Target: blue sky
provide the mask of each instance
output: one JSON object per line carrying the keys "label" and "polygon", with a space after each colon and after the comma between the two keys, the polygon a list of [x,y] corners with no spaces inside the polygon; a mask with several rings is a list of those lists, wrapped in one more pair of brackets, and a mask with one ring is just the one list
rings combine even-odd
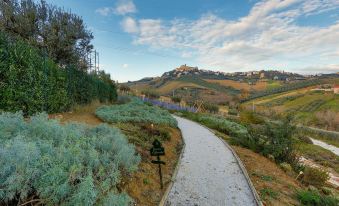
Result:
{"label": "blue sky", "polygon": [[82,16],[89,29],[93,32],[95,38],[93,42],[96,49],[100,54],[100,64],[103,69],[111,74],[113,79],[122,82],[129,80],[135,80],[151,76],[158,76],[183,64],[196,66],[200,68],[228,72],[267,69],[274,69],[304,73],[320,73],[339,72],[339,0],[207,0],[79,0],[46,0],[48,2],[71,11]]}

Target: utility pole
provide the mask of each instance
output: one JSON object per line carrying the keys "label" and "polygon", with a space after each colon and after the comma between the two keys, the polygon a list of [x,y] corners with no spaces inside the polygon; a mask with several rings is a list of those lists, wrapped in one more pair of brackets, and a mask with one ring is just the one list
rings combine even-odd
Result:
{"label": "utility pole", "polygon": [[96,63],[97,55],[97,54],[96,50],[94,51],[95,57],[95,62],[94,67],[96,74],[98,74],[97,69],[97,63],[96,65],[97,61]]}
{"label": "utility pole", "polygon": [[99,59],[99,51],[98,53],[98,72],[100,68]]}

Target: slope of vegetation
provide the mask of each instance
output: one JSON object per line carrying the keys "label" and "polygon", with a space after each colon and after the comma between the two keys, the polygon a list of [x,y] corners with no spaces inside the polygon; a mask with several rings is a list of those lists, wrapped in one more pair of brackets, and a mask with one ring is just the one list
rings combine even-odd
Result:
{"label": "slope of vegetation", "polygon": [[96,111],[97,116],[104,121],[111,123],[125,122],[146,123],[150,123],[162,125],[166,125],[176,127],[177,123],[175,119],[171,116],[169,112],[160,108],[151,106],[144,103],[140,100],[134,97],[131,102],[125,104],[117,105],[105,106],[99,107]]}
{"label": "slope of vegetation", "polygon": [[267,96],[261,99],[256,100],[243,104],[243,108],[248,110],[252,110],[252,105],[254,102],[256,112],[271,118],[273,117],[286,116],[293,116],[293,122],[299,124],[316,127],[329,130],[334,130],[339,131],[339,95],[333,94],[333,92],[309,91],[305,89],[304,91],[298,90],[289,92],[279,95],[275,95]]}
{"label": "slope of vegetation", "polygon": [[46,114],[38,114],[32,117],[29,121],[25,121],[21,113],[1,113],[0,118],[0,189],[0,204],[23,204],[27,201],[37,204],[56,205],[127,205],[132,201],[126,194],[120,193],[117,187],[121,179],[122,174],[135,171],[140,161],[140,157],[136,153],[134,147],[128,143],[126,138],[119,130],[103,124],[95,127],[89,127],[79,124],[69,124],[61,125],[57,120],[50,120]]}
{"label": "slope of vegetation", "polygon": [[190,76],[185,76],[178,78],[178,81],[188,82],[199,85],[200,86],[211,89],[217,91],[226,93],[234,95],[240,93],[240,91],[231,87],[227,86],[220,85],[222,84],[208,82],[198,77]]}

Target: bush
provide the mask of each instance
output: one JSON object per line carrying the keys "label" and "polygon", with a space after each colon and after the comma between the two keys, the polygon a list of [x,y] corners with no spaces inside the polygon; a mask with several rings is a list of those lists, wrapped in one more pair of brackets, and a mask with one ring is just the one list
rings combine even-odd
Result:
{"label": "bush", "polygon": [[154,90],[152,89],[149,89],[142,91],[142,94],[149,98],[156,99],[158,99],[160,96],[160,94]]}
{"label": "bush", "polygon": [[339,200],[336,198],[332,196],[328,196],[322,195],[316,190],[308,190],[310,191],[305,190],[301,190],[297,192],[297,197],[300,202],[304,205],[311,206],[336,206],[339,204]]}
{"label": "bush", "polygon": [[249,142],[243,141],[242,144],[243,146],[248,147],[257,152],[259,152],[266,156],[271,155],[273,156],[276,162],[280,163],[284,162],[292,164],[295,164],[296,159],[294,151],[294,146],[292,136],[294,132],[295,128],[291,125],[289,120],[285,120],[281,123],[274,124],[276,123],[266,122],[262,127],[261,125],[257,126],[249,126],[249,132],[251,137]]}
{"label": "bush", "polygon": [[177,96],[173,96],[172,98],[171,96],[171,100],[176,103],[180,103],[181,101],[181,97]]}
{"label": "bush", "polygon": [[101,119],[106,122],[112,123],[125,122],[145,123],[149,123],[165,125],[176,127],[178,122],[174,119],[169,112],[158,107],[146,105],[141,100],[134,98],[132,101],[126,104],[118,105],[105,106],[99,107],[96,111],[96,115]]}
{"label": "bush", "polygon": [[313,144],[312,140],[308,137],[304,135],[299,135],[298,138],[301,142],[308,144]]}
{"label": "bush", "polygon": [[317,187],[321,187],[324,186],[324,185],[329,178],[329,174],[328,172],[324,170],[311,167],[305,167],[304,174],[304,178],[303,176],[302,182],[308,185],[312,185]]}
{"label": "bush", "polygon": [[207,103],[205,104],[204,105],[205,109],[210,112],[213,113],[218,113],[219,111],[219,109],[218,105],[216,105],[211,103]]}
{"label": "bush", "polygon": [[253,112],[249,111],[244,111],[240,113],[240,121],[245,123],[248,124],[263,124],[265,122],[263,118]]}
{"label": "bush", "polygon": [[10,203],[15,204],[24,202],[34,196],[38,197],[44,205],[93,205],[102,200],[111,206],[107,201],[119,200],[122,205],[128,205],[130,199],[125,195],[119,193],[116,186],[120,181],[121,171],[131,172],[137,169],[140,159],[133,146],[129,144],[124,135],[117,129],[104,124],[92,128],[81,124],[68,124],[62,125],[56,120],[48,119],[48,115],[43,113],[35,115],[28,122],[24,120],[22,113],[0,113],[0,120],[0,199],[0,205]]}

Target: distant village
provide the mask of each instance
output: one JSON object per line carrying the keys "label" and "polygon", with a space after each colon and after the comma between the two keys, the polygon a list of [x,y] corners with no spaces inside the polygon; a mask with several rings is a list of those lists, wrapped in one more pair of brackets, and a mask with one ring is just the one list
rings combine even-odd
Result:
{"label": "distant village", "polygon": [[174,70],[164,73],[161,77],[173,77],[178,78],[182,76],[189,75],[196,75],[209,77],[213,77],[213,76],[217,79],[231,79],[239,81],[245,81],[250,84],[256,81],[260,81],[277,80],[289,82],[289,81],[293,81],[310,79],[316,77],[320,77],[324,74],[310,75],[302,75],[290,72],[274,70],[262,70],[258,71],[238,72],[229,73],[225,72],[200,69],[198,67],[194,67],[188,66],[184,64]]}

